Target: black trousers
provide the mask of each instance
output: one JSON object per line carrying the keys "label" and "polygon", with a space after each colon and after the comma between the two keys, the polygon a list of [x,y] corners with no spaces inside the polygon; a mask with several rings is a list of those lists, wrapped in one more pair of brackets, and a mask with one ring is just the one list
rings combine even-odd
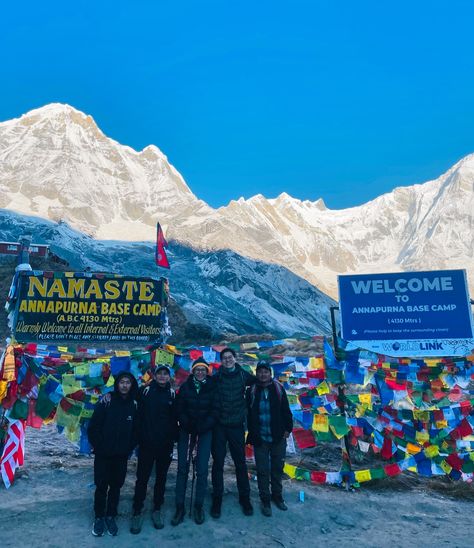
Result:
{"label": "black trousers", "polygon": [[121,487],[123,486],[127,470],[127,456],[122,456],[106,457],[99,455],[95,455],[94,464],[94,480],[96,487],[94,498],[94,510],[96,518],[102,518],[106,516],[116,517]]}
{"label": "black trousers", "polygon": [[153,506],[155,510],[160,508],[164,501],[164,496],[167,474],[172,459],[173,443],[167,443],[157,449],[152,449],[141,445],[138,450],[137,478],[136,480],[134,497],[133,502],[133,509],[134,513],[138,513],[142,510],[146,496],[148,483],[154,464],[156,477],[154,487]]}
{"label": "black trousers", "polygon": [[[212,431],[208,431],[198,436],[196,440],[196,459],[195,463],[196,469],[196,486],[194,502],[198,506],[203,504],[207,488],[208,468],[211,450]],[[184,505],[185,501],[186,488],[188,479],[190,463],[188,459],[191,436],[183,430],[180,430],[178,444],[178,466],[176,484],[176,505]]]}
{"label": "black trousers", "polygon": [[213,465],[212,468],[212,476],[213,496],[222,497],[224,489],[223,472],[228,443],[231,456],[234,462],[239,498],[244,498],[250,496],[250,487],[245,455],[245,431],[243,426],[226,426],[219,424],[213,429],[212,448]]}
{"label": "black trousers", "polygon": [[[263,502],[269,502],[272,495],[276,499],[282,499],[282,479],[286,453],[286,439],[284,438],[276,443],[271,443],[263,442],[258,446],[254,446],[254,453],[257,471],[257,479],[260,497]],[[271,495],[270,492],[270,483],[271,485]]]}

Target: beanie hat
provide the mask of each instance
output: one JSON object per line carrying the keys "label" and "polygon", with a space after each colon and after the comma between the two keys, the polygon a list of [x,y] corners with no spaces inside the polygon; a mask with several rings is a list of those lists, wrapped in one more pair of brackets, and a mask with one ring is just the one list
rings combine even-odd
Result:
{"label": "beanie hat", "polygon": [[256,370],[257,370],[261,368],[265,368],[271,372],[273,375],[273,371],[272,368],[270,364],[267,360],[261,360],[257,363]]}
{"label": "beanie hat", "polygon": [[154,369],[154,374],[157,374],[159,371],[164,370],[171,376],[171,371],[169,367],[167,365],[163,364],[157,364],[155,370]]}
{"label": "beanie hat", "polygon": [[209,373],[209,365],[205,359],[201,357],[199,358],[195,359],[191,367],[191,371],[193,372],[196,367],[204,367],[207,369],[207,373]]}

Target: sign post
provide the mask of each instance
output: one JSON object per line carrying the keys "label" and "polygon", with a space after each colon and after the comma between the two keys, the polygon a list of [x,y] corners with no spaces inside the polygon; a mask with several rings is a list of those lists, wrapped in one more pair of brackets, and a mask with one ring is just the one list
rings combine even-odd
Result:
{"label": "sign post", "polygon": [[466,280],[465,270],[447,270],[443,271],[409,272],[381,274],[349,275],[338,276],[342,334],[343,338],[359,347],[383,354],[395,356],[457,356],[469,354],[474,348],[472,315]]}
{"label": "sign post", "polygon": [[15,295],[15,310],[13,322],[13,335],[18,342],[51,341],[90,341],[151,343],[160,340],[167,301],[167,285],[164,279],[139,278],[92,273],[23,271],[18,273],[17,285]]}

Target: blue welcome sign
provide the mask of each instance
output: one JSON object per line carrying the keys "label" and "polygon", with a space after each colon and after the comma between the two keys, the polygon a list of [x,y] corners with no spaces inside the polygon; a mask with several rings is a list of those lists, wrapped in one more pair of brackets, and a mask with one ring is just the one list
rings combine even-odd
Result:
{"label": "blue welcome sign", "polygon": [[343,338],[361,347],[392,355],[457,355],[461,352],[470,352],[473,335],[472,315],[466,280],[465,270],[445,270],[441,271],[412,272],[357,275],[343,275],[338,277],[342,333]]}

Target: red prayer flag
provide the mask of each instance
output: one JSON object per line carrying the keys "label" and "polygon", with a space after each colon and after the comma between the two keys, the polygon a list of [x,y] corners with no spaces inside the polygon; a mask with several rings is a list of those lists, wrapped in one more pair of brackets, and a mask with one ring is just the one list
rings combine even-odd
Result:
{"label": "red prayer flag", "polygon": [[385,466],[384,467],[385,473],[389,476],[394,476],[399,475],[402,471],[399,466],[398,464],[389,464]]}
{"label": "red prayer flag", "polygon": [[160,223],[157,223],[157,240],[155,258],[156,264],[164,268],[171,268],[165,251],[165,249],[169,246],[164,236],[163,232],[161,228]]}
{"label": "red prayer flag", "polygon": [[307,430],[302,428],[293,428],[293,436],[296,443],[299,449],[303,449],[315,447],[316,445],[315,441],[314,436],[311,430]]}
{"label": "red prayer flag", "polygon": [[457,470],[461,470],[463,462],[456,453],[453,453],[447,457],[446,461],[453,469]]}
{"label": "red prayer flag", "polygon": [[325,483],[326,481],[326,474],[325,472],[317,471],[311,471],[311,481],[314,483]]}

